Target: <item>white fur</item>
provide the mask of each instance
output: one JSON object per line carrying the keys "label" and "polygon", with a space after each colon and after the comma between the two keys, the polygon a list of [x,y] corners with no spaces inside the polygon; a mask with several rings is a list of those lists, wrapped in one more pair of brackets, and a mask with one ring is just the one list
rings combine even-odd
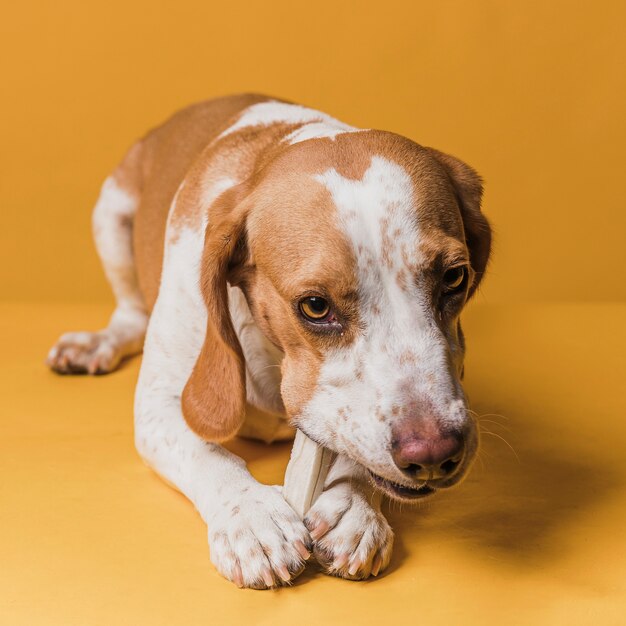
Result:
{"label": "white fur", "polygon": [[324,113],[303,106],[273,101],[268,101],[253,105],[244,110],[236,122],[224,131],[218,139],[252,126],[267,126],[277,123],[303,125],[294,131],[283,140],[287,143],[294,144],[312,138],[328,137],[333,139],[338,133],[353,132],[360,130],[341,122]]}
{"label": "white fur", "polygon": [[107,277],[112,287],[116,300],[116,308],[106,328],[96,332],[65,333],[50,351],[47,360],[49,366],[60,372],[81,371],[93,374],[111,372],[124,357],[132,355],[141,351],[148,318],[138,285],[132,251],[132,223],[137,207],[137,198],[122,188],[112,176],[104,182],[92,215],[92,226],[97,249]]}
{"label": "white fur", "polygon": [[143,309],[143,304],[139,291],[135,274],[132,246],[132,231],[131,224],[137,208],[138,198],[131,194],[121,187],[113,177],[108,177],[103,184],[99,198],[94,208],[92,219],[92,226],[98,252],[103,264],[108,279],[112,286],[116,299]]}
{"label": "white fur", "polygon": [[[331,193],[340,217],[340,225],[351,244],[357,260],[360,315],[366,328],[348,348],[336,348],[325,356],[314,395],[297,419],[297,423],[314,439],[348,455],[386,478],[401,483],[406,481],[391,457],[391,425],[406,405],[427,397],[449,425],[461,425],[466,418],[463,395],[459,382],[450,370],[447,357],[448,343],[436,324],[420,284],[416,282],[415,267],[419,266],[419,226],[416,222],[415,199],[410,177],[400,165],[375,156],[361,180],[346,179],[332,169],[316,177]],[[406,285],[403,290],[397,280],[399,272],[405,272]]]}
{"label": "white fur", "polygon": [[311,139],[327,138],[334,139],[337,135],[361,131],[361,129],[354,128],[330,118],[327,120],[310,122],[289,134],[283,141],[291,145]]}
{"label": "white fur", "polygon": [[[374,575],[386,568],[390,560],[393,546],[393,533],[387,521],[380,511],[380,493],[374,491],[369,484],[364,468],[342,455],[338,455],[326,479],[326,488],[306,515],[305,521],[315,540],[315,553],[319,561],[323,563],[329,572],[349,578],[367,578],[372,571]],[[328,530],[319,534],[319,528]]]}

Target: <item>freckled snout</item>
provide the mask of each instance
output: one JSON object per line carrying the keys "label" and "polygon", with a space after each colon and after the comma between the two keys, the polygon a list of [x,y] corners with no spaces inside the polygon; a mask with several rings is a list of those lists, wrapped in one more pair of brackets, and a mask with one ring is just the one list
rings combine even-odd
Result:
{"label": "freckled snout", "polygon": [[392,440],[391,453],[395,464],[407,478],[425,481],[448,478],[455,473],[463,458],[465,452],[463,438],[460,433],[443,432],[435,427],[424,428],[423,422],[406,421],[397,425],[392,432]]}

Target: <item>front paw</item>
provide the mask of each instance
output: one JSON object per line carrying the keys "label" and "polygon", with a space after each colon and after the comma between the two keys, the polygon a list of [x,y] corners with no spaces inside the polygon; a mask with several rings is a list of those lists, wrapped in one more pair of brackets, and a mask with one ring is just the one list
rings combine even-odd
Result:
{"label": "front paw", "polygon": [[207,519],[211,561],[222,575],[240,587],[264,589],[290,584],[303,570],[312,548],[310,535],[300,519],[286,502],[277,488],[263,485],[243,486],[236,497],[226,498]]}
{"label": "front paw", "polygon": [[376,576],[388,566],[393,548],[393,532],[384,516],[370,504],[367,491],[358,490],[344,481],[331,487],[320,496],[306,516],[304,521],[314,542],[314,555],[324,570],[329,574],[355,580],[367,579],[370,575]]}
{"label": "front paw", "polygon": [[111,332],[107,330],[96,332],[76,332],[64,333],[49,352],[46,363],[52,370],[62,374],[83,373],[94,374],[103,374],[113,371],[119,363],[122,355],[120,349]]}

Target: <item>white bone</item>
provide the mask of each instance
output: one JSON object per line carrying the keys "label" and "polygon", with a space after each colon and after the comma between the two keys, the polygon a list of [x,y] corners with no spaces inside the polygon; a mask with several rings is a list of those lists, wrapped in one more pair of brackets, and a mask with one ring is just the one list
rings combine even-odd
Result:
{"label": "white bone", "polygon": [[301,431],[297,429],[292,449],[291,457],[286,470],[283,492],[283,496],[299,516],[303,518],[322,491],[331,464],[334,457],[334,453],[313,441]]}

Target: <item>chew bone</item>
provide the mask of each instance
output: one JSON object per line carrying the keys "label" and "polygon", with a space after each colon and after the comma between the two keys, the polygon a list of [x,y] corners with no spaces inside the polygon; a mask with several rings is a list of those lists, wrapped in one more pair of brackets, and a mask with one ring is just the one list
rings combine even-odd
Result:
{"label": "chew bone", "polygon": [[300,517],[303,518],[323,489],[327,474],[335,454],[311,440],[301,431],[297,429],[295,437],[290,460],[286,470],[283,494],[286,500]]}

